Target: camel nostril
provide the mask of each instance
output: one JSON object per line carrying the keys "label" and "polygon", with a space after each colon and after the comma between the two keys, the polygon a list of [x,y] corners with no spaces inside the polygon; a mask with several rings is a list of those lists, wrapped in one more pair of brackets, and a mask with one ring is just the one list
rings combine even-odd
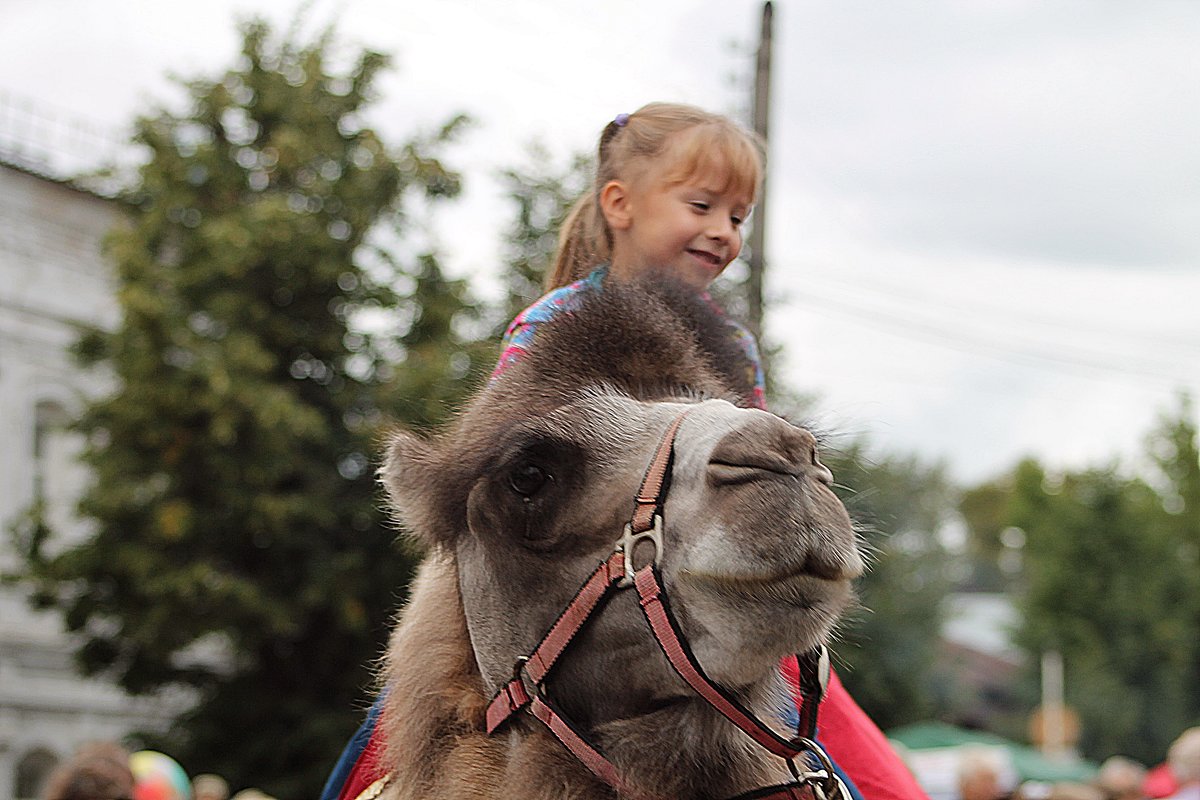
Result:
{"label": "camel nostril", "polygon": [[767,419],[755,418],[745,425],[724,436],[711,453],[709,463],[710,480],[716,485],[735,485],[760,479],[764,472],[810,479],[831,488],[834,484],[833,473],[819,460],[817,439],[811,431],[791,424],[778,418]]}

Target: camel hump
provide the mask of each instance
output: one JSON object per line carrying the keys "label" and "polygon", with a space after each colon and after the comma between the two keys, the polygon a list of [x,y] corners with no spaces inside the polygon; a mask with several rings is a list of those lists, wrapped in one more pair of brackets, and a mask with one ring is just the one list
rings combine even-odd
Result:
{"label": "camel hump", "polygon": [[754,369],[738,339],[745,332],[729,320],[715,305],[688,287],[660,276],[654,279],[626,283],[608,279],[600,290],[587,293],[572,311],[557,315],[540,330],[526,360],[528,365],[520,380],[570,393],[589,386],[607,386],[642,400],[657,400],[682,395],[724,398],[741,405],[752,394]]}

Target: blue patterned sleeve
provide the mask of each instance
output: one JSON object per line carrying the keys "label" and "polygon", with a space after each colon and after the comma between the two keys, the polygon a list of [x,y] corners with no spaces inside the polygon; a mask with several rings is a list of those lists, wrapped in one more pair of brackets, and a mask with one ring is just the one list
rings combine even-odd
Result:
{"label": "blue patterned sleeve", "polygon": [[727,317],[726,321],[733,332],[734,337],[748,360],[749,364],[747,377],[753,387],[751,395],[746,398],[755,408],[766,409],[765,390],[765,378],[760,353],[756,339],[750,331],[739,323]]}
{"label": "blue patterned sleeve", "polygon": [[599,288],[604,276],[603,270],[597,270],[586,278],[548,293],[516,316],[506,330],[501,345],[501,355],[489,380],[494,380],[513,364],[525,356],[540,325],[546,323],[562,312],[569,312],[579,307],[585,293]]}

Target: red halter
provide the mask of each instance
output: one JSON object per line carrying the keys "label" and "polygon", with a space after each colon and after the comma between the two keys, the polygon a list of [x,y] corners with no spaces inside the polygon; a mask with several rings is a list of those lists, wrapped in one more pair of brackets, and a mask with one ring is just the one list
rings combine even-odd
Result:
{"label": "red halter", "polygon": [[[785,760],[794,780],[745,793],[731,800],[847,800],[850,796],[823,750],[814,741],[818,707],[829,678],[829,660],[823,645],[799,657],[802,705],[798,735],[791,740],[780,737],[749,711],[728,691],[708,678],[694,657],[672,613],[657,565],[662,553],[662,512],[674,441],[686,411],[673,421],[660,441],[637,493],[633,515],[613,553],[594,571],[531,653],[516,660],[513,678],[498,691],[488,706],[486,720],[488,734],[493,733],[519,710],[526,709],[555,735],[593,774],[626,797],[647,797],[624,783],[616,769],[545,696],[542,685],[562,653],[610,592],[633,585],[637,589],[640,605],[658,643],[674,669],[697,694],[761,746]],[[654,546],[654,559],[638,570],[634,566],[634,549],[645,540]],[[814,757],[818,767],[807,771],[796,764],[797,756],[807,753]]]}

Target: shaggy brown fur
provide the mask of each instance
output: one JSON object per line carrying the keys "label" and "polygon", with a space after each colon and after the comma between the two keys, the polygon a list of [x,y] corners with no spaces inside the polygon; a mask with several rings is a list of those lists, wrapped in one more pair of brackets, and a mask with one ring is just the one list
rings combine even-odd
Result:
{"label": "shaggy brown fur", "polygon": [[[689,292],[661,286],[623,287],[611,282],[577,312],[560,316],[541,331],[527,357],[484,388],[464,413],[436,443],[397,431],[383,476],[403,525],[431,550],[392,638],[384,676],[388,692],[382,724],[386,742],[385,763],[393,776],[384,797],[441,800],[462,798],[615,798],[614,792],[591,775],[539,723],[522,714],[493,736],[484,733],[484,713],[496,683],[505,677],[484,666],[483,649],[498,642],[529,642],[529,631],[544,630],[585,577],[595,553],[607,553],[630,503],[638,474],[613,502],[588,495],[600,475],[630,468],[568,440],[571,432],[554,412],[574,403],[586,417],[589,400],[601,393],[644,401],[699,402],[708,398],[735,401],[746,396],[746,360],[731,341],[725,323]],[[618,671],[644,669],[647,662],[665,680],[678,682],[662,661],[647,632],[616,628],[624,638],[589,640],[590,629],[559,670],[579,687],[595,688],[586,671],[579,679],[579,648],[601,655],[599,681],[632,694],[593,720],[582,697],[555,697],[570,706],[630,783],[665,797],[710,798],[764,785],[787,777],[780,761],[755,746],[708,707],[668,692],[669,701],[631,714],[620,703],[643,704],[637,682],[627,682]],[[560,467],[553,488],[566,499],[525,517],[520,504],[492,510],[496,465],[509,462],[536,434],[549,440],[546,462]],[[816,541],[853,539],[844,512],[826,490],[804,489]],[[766,660],[763,674],[739,688],[743,702],[755,708],[776,706],[782,685]],[[483,629],[488,641],[473,641],[463,594],[509,609]],[[627,435],[610,431],[600,438],[622,451],[636,443],[649,448],[643,428],[659,418],[631,419],[628,440],[619,449],[610,437]],[[612,600],[606,615],[640,620],[633,597],[625,592]],[[782,422],[766,424],[767,439],[782,436],[802,450],[812,443]],[[511,584],[483,592],[478,580],[463,575],[503,575]],[[639,667],[617,653],[642,653]],[[749,507],[755,514],[770,514],[769,504]],[[629,464],[645,465],[642,456],[626,457]]]}

